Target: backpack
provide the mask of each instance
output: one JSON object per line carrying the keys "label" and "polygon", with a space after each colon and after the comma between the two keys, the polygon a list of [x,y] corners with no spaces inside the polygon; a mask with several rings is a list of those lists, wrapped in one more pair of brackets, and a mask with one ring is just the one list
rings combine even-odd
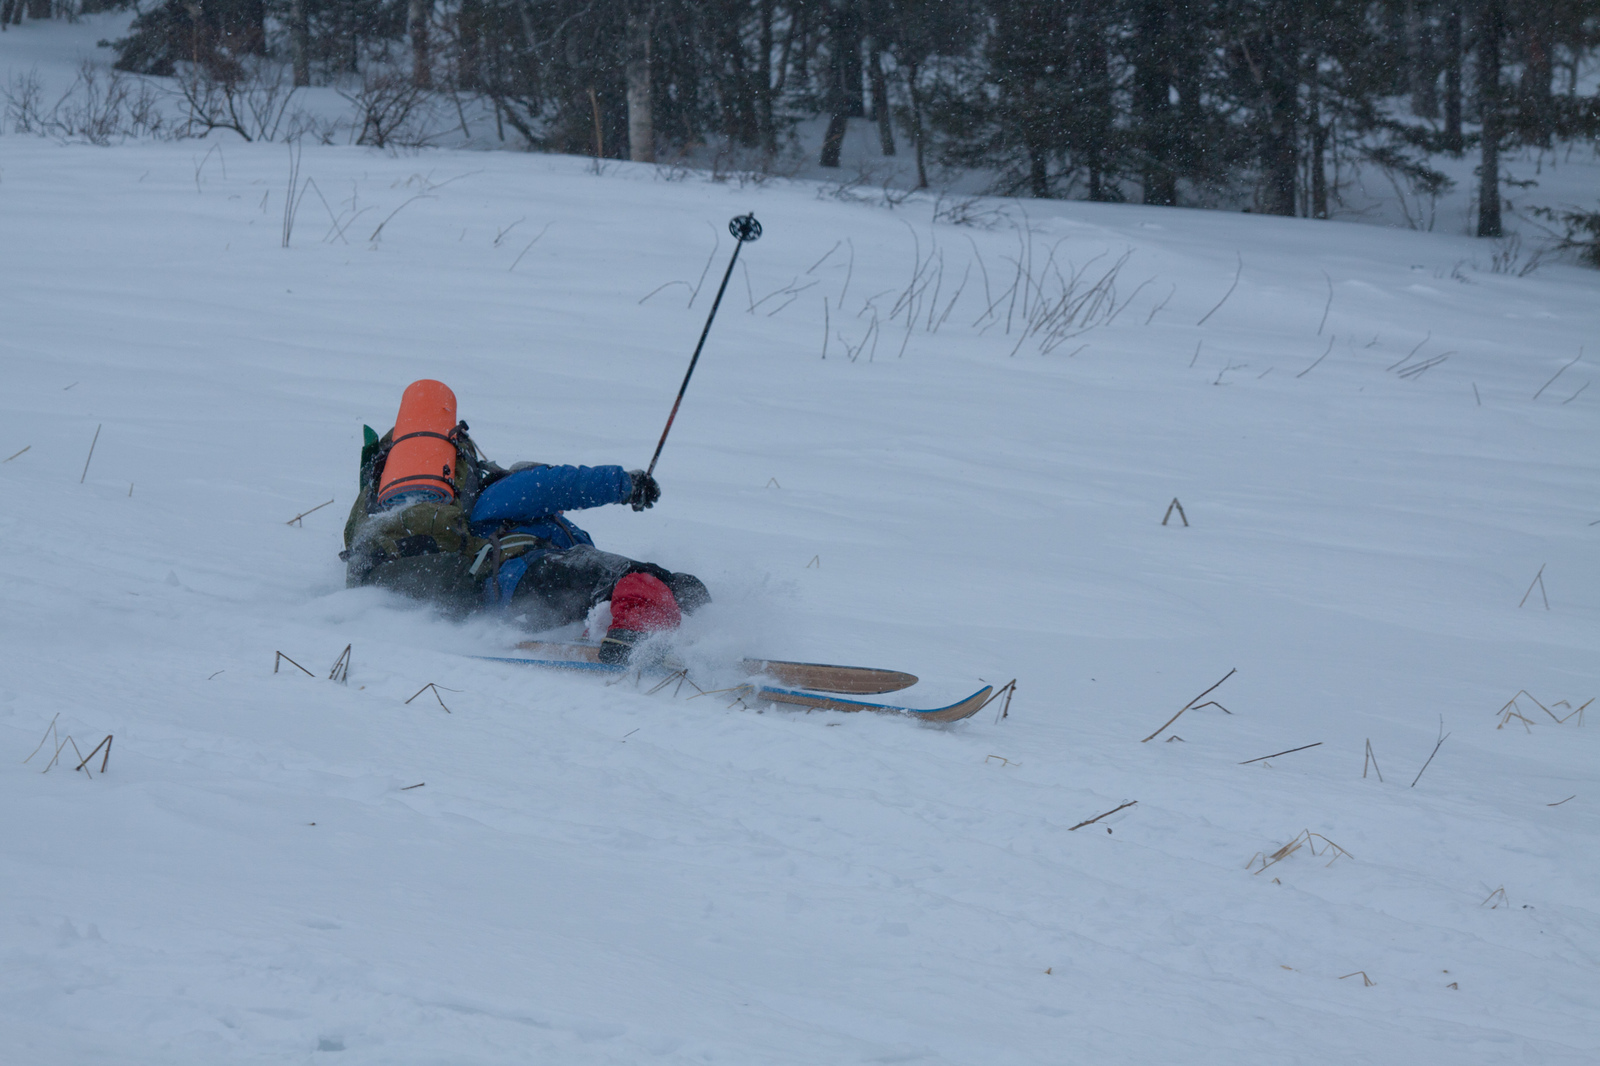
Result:
{"label": "backpack", "polygon": [[500,536],[479,537],[470,530],[470,514],[481,490],[508,472],[483,457],[468,434],[465,421],[450,431],[457,458],[451,478],[455,500],[420,500],[389,509],[376,509],[376,497],[393,436],[393,429],[381,437],[365,426],[359,492],[345,526],[343,559],[347,565],[347,587],[378,586],[432,602],[452,614],[463,614],[483,604],[486,585],[506,559],[540,546],[533,537],[517,536],[502,544]]}

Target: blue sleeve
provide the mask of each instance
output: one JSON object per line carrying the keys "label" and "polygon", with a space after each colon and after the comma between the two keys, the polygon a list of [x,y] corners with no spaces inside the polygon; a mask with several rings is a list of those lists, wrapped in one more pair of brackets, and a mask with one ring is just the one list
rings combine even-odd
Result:
{"label": "blue sleeve", "polygon": [[548,466],[522,470],[511,474],[492,484],[481,493],[471,515],[472,523],[515,521],[528,521],[559,512],[625,502],[632,493],[632,478],[621,466]]}

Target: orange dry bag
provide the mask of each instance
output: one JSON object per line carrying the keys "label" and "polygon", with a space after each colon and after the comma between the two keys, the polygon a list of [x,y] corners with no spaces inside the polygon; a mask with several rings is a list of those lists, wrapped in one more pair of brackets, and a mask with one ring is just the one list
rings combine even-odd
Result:
{"label": "orange dry bag", "polygon": [[425,379],[411,383],[404,391],[393,432],[393,442],[386,459],[376,502],[382,504],[403,493],[421,491],[433,494],[444,500],[454,500],[456,493],[453,478],[457,446],[451,435],[457,424],[457,403],[453,392],[440,381]]}

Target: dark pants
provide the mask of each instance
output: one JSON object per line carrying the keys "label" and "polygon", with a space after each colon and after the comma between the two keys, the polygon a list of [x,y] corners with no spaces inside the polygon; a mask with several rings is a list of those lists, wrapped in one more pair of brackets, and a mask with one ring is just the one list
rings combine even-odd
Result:
{"label": "dark pants", "polygon": [[584,620],[594,606],[609,599],[616,582],[628,574],[639,572],[651,574],[669,587],[683,612],[690,612],[710,601],[709,592],[699,579],[687,573],[674,573],[654,564],[636,561],[586,545],[580,545],[570,549],[547,551],[529,565],[512,596],[509,607],[513,615],[524,615],[533,630],[548,629]]}

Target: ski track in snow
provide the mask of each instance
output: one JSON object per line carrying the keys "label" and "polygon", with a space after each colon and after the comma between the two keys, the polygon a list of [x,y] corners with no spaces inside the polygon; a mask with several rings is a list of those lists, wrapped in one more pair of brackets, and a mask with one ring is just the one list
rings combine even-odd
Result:
{"label": "ski track in snow", "polygon": [[[314,193],[282,249],[285,147],[229,143],[198,175],[195,142],[100,149],[5,137],[0,452],[1,529],[0,798],[0,1035],[8,1062],[1589,1063],[1600,1059],[1599,721],[1498,726],[1497,708],[1523,688],[1548,706],[1600,696],[1595,426],[1600,274],[1553,265],[1528,278],[1450,270],[1481,244],[1374,227],[1082,203],[1025,204],[1037,259],[1132,252],[1118,292],[1151,280],[1120,318],[1045,357],[996,326],[980,333],[976,276],[939,332],[885,325],[876,351],[850,362],[873,294],[906,288],[916,240],[945,249],[945,301],[976,246],[1001,290],[1019,230],[932,226],[925,201],[894,211],[821,201],[802,183],[742,189],[553,157],[306,147],[301,166],[339,216],[365,210],[339,240]],[[724,234],[695,307],[683,306],[692,287],[727,217],[750,209],[767,229],[735,278],[659,468],[664,500],[642,517],[619,507],[577,516],[601,546],[702,574],[718,600],[687,627],[700,655],[749,653],[910,669],[926,679],[906,696],[928,706],[1018,676],[1013,710],[941,729],[883,717],[748,710],[466,658],[506,648],[514,631],[492,620],[455,624],[342,580],[338,535],[354,492],[362,422],[385,429],[407,381],[442,377],[495,458],[641,465],[655,441],[732,242]],[[21,762],[55,714],[81,750],[116,735],[103,778]],[[1302,849],[1258,875],[1245,865],[1309,828],[1350,853],[1331,863]],[[1229,682],[1150,744],[1138,740],[1234,666]],[[749,305],[796,278],[821,282],[776,315]],[[1387,370],[1427,337],[1412,363],[1454,353],[1414,379]],[[323,679],[346,643],[354,645],[348,686]],[[1138,804],[1076,833],[1067,828],[1131,799]],[[1316,741],[1322,746],[1243,767],[1239,761]],[[1360,776],[1369,738],[1385,779]],[[1158,523],[1175,496],[1193,524]],[[319,676],[271,667],[280,649]],[[1585,358],[1532,397],[1586,343]]]}

